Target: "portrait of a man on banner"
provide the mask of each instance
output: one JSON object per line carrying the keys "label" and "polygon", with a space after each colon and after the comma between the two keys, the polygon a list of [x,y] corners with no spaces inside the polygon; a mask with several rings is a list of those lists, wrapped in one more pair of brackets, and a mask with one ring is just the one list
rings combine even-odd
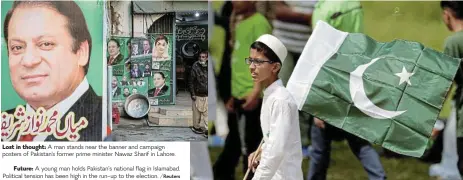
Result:
{"label": "portrait of a man on banner", "polygon": [[[101,33],[104,19],[86,21],[82,7],[88,6],[86,10],[96,15],[102,14],[103,6],[87,3],[77,3],[73,1],[15,1],[15,2],[2,2],[3,32],[4,43],[2,57],[6,63],[2,62],[2,70],[8,72],[10,76],[2,77],[2,124],[1,128],[2,136],[2,141],[102,141],[104,137],[103,128],[103,121],[102,80],[103,73],[102,42]],[[96,35],[90,32],[101,32]]]}

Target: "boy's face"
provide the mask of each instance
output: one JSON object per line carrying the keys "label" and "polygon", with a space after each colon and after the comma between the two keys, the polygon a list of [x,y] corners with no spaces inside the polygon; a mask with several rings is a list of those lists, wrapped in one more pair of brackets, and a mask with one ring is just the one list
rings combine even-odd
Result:
{"label": "boy's face", "polygon": [[[254,83],[255,82],[261,82],[269,78],[272,74],[277,72],[278,70],[277,63],[261,62],[255,63],[257,62],[252,62],[249,66]],[[255,49],[251,49],[250,52],[250,58],[254,60],[261,61],[268,61],[270,60],[266,57],[265,57],[263,53],[259,52]]]}

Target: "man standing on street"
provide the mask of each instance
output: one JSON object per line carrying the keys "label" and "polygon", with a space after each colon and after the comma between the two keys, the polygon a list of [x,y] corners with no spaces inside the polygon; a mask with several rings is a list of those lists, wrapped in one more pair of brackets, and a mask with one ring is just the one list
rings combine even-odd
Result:
{"label": "man standing on street", "polygon": [[208,51],[201,51],[199,60],[194,63],[191,70],[188,84],[189,90],[191,94],[191,98],[193,101],[192,107],[193,111],[193,124],[192,131],[198,134],[204,134],[207,138],[207,128],[208,128],[207,124],[208,96]]}

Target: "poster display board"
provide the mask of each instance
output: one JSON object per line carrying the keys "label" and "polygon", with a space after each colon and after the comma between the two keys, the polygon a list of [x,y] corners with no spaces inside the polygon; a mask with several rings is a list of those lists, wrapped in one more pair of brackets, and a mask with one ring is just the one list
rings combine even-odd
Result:
{"label": "poster display board", "polygon": [[[131,95],[137,93],[150,97],[151,105],[164,105],[173,104],[172,87],[173,87],[172,60],[172,35],[152,34],[145,38],[113,37],[108,40],[108,64],[113,63],[113,77],[111,77],[112,85],[112,100],[115,102],[125,102],[126,98]],[[124,60],[118,60],[123,58]]]}

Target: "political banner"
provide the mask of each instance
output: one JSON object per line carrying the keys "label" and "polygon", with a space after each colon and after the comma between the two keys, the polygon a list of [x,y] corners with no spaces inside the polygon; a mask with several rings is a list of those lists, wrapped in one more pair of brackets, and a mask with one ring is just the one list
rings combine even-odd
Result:
{"label": "political banner", "polygon": [[[103,1],[35,1],[31,2],[21,1],[4,1],[1,8],[2,18],[2,24],[8,24],[6,31],[2,31],[2,58],[1,67],[2,71],[1,94],[2,125],[1,127],[2,141],[102,141],[106,133],[102,131],[107,123],[107,112],[103,110],[107,103],[103,98],[103,73],[105,73],[103,50],[104,5]],[[15,11],[19,8],[23,11]]]}
{"label": "political banner", "polygon": [[172,57],[173,48],[172,35],[158,34],[150,34],[152,41],[153,41],[152,58],[153,64],[154,62],[163,61],[172,61],[173,59],[173,55]]}
{"label": "political banner", "polygon": [[174,95],[173,91],[174,83],[174,79],[172,79],[174,71],[173,60],[174,60],[173,53],[173,36],[170,34],[155,33],[157,34],[148,34],[153,43],[152,58],[151,66],[152,70],[151,76],[148,81],[149,81],[148,97],[150,98],[151,105],[157,106],[160,105],[167,105],[174,104]]}
{"label": "political banner", "polygon": [[169,71],[152,71],[152,76],[149,81],[150,82],[150,86],[148,92],[148,96],[152,101],[151,100],[151,105],[162,105],[171,104],[172,102],[173,86],[173,82],[169,73]]}

